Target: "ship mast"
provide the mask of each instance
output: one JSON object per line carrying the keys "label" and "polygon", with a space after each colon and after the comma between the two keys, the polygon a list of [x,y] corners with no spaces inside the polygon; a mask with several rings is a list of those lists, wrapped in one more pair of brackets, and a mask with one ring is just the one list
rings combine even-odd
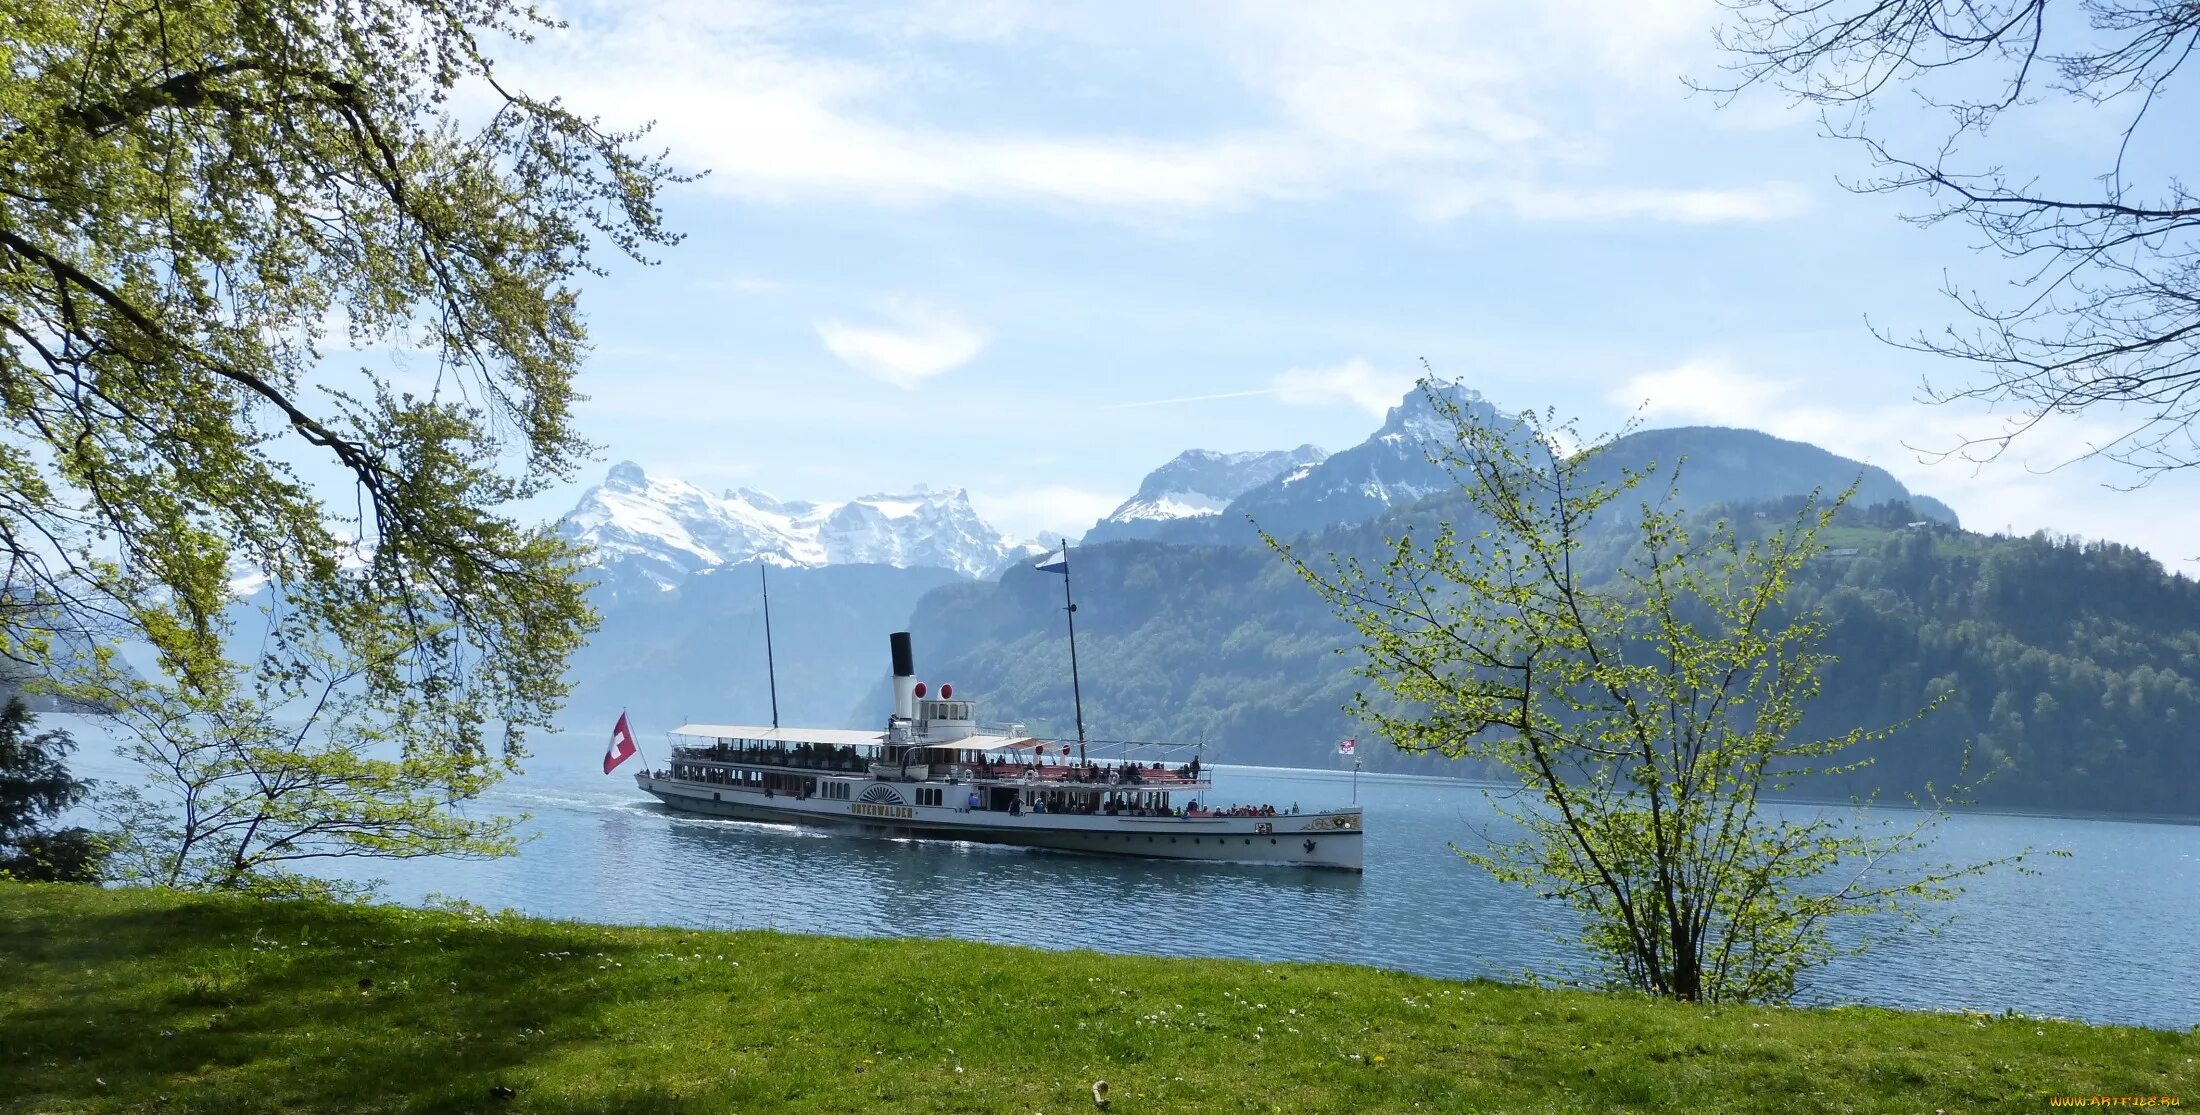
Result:
{"label": "ship mast", "polygon": [[771,626],[767,569],[769,563],[760,559],[758,565],[762,595],[767,652],[767,666],[772,716],[772,725],[775,730],[781,726],[776,697],[776,677]]}
{"label": "ship mast", "polygon": [[1079,751],[1078,755],[1080,763],[1086,761],[1086,733],[1082,717],[1081,696],[1075,635],[1074,618],[1077,609],[1070,592],[1070,574],[1068,564],[1067,543],[1065,539],[1062,545],[1062,569],[1065,598],[1065,604],[1072,671],[1073,695]]}

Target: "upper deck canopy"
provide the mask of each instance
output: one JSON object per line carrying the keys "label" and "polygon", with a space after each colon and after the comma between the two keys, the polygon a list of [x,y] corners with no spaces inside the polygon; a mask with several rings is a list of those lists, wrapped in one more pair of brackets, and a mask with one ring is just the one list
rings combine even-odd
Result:
{"label": "upper deck canopy", "polygon": [[691,724],[673,730],[675,735],[788,743],[805,743],[835,746],[879,746],[882,742],[882,732],[854,730],[797,728],[777,728],[766,726]]}
{"label": "upper deck canopy", "polygon": [[[833,746],[879,747],[885,744],[883,732],[837,729],[793,728],[776,728],[764,726],[689,724],[674,730],[674,735],[695,737],[798,744],[803,743]],[[916,747],[979,752],[993,752],[1027,747],[1044,742],[1036,737],[979,735],[941,741],[928,741],[921,738],[910,741]]]}

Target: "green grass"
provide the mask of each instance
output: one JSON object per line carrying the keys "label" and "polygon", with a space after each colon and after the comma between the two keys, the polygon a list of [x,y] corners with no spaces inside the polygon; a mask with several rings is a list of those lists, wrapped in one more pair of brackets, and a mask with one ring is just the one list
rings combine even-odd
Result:
{"label": "green grass", "polygon": [[1689,1007],[1629,997],[1438,980],[1346,966],[1132,958],[927,940],[880,940],[612,927],[378,907],[198,898],[156,892],[0,884],[0,1105],[15,1111],[695,1111],[1092,1112],[1091,1082],[1110,1081],[1114,1111],[2037,1111],[2050,1093],[2175,1096],[2200,1106],[2200,1036],[2049,1021],[1883,1011]]}

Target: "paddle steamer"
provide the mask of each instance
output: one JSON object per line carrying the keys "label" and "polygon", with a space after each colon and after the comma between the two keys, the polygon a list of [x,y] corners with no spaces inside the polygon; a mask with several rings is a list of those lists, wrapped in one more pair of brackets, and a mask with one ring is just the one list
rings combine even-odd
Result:
{"label": "paddle steamer", "polygon": [[960,840],[1099,854],[1362,870],[1362,814],[1357,807],[1298,812],[1296,806],[1214,806],[1211,775],[1196,756],[1181,765],[1137,761],[1127,751],[1108,761],[1071,751],[1071,745],[1027,735],[1022,725],[986,726],[975,721],[975,702],[956,698],[950,685],[931,696],[915,675],[909,633],[891,634],[894,707],[883,732],[690,723],[676,731],[668,765],[636,775],[639,787],[679,810],[754,821],[831,826],[874,835]]}

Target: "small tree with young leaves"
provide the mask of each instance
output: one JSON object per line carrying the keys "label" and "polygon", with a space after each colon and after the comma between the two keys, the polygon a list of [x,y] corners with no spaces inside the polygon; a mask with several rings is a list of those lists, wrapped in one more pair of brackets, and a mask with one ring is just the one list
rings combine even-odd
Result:
{"label": "small tree with young leaves", "polygon": [[[76,687],[112,708],[121,753],[144,772],[143,784],[104,790],[98,804],[116,823],[110,874],[123,883],[277,896],[360,897],[376,889],[372,881],[334,879],[324,868],[333,861],[400,861],[426,857],[487,858],[514,851],[516,818],[466,808],[517,761],[485,764],[472,754],[437,745],[444,703],[465,698],[434,685],[417,685],[393,704],[365,681],[376,663],[357,661],[341,648],[306,645],[308,652],[287,657],[281,670],[224,665],[192,685],[145,679],[110,665],[96,668],[97,681]],[[404,654],[404,629],[394,624],[383,636],[385,655]]]}
{"label": "small tree with young leaves", "polygon": [[1813,649],[1824,631],[1815,616],[1782,614],[1782,600],[1844,497],[1809,503],[1790,524],[1748,533],[1727,522],[1693,527],[1676,500],[1675,471],[1613,469],[1601,456],[1609,441],[1571,452],[1579,437],[1546,415],[1502,427],[1477,418],[1428,381],[1421,386],[1454,434],[1427,447],[1464,492],[1473,534],[1453,522],[1393,539],[1380,561],[1333,556],[1317,568],[1278,539],[1267,539],[1364,639],[1362,674],[1378,692],[1358,695],[1352,710],[1402,750],[1489,761],[1515,774],[1526,795],[1497,803],[1520,835],[1457,851],[1496,877],[1570,904],[1583,916],[1584,941],[1620,984],[1688,1001],[1786,1000],[1804,970],[1840,952],[1830,923],[1845,914],[1916,918],[1925,902],[1952,896],[1954,880],[1988,866],[1915,868],[1935,815],[1892,829],[1872,819],[1769,808],[1766,797],[1862,765],[1851,749],[1891,731],[1857,728],[1826,738],[1798,733],[1827,657]]}

